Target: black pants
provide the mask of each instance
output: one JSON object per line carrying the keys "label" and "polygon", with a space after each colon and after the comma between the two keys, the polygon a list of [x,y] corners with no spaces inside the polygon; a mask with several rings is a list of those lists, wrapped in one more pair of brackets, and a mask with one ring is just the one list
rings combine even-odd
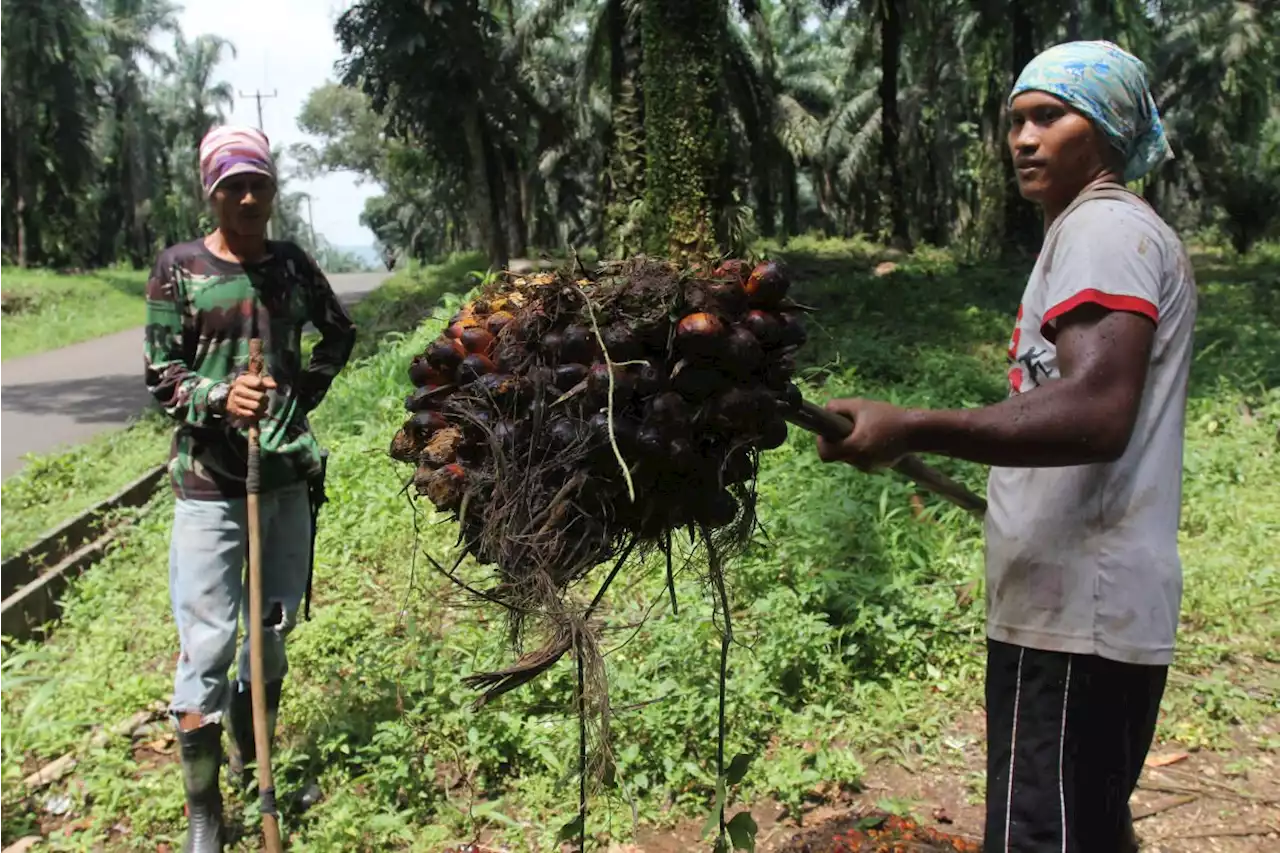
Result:
{"label": "black pants", "polygon": [[1121,663],[1094,656],[1042,651],[988,640],[986,692],[988,741],[985,853],[1120,853],[1126,849],[1131,830],[1128,800],[1136,785],[1154,733],[1168,668]]}

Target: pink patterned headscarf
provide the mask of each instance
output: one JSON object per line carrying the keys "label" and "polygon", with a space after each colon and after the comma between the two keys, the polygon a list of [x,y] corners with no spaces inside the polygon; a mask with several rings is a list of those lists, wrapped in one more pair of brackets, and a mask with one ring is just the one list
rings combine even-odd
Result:
{"label": "pink patterned headscarf", "polygon": [[231,175],[248,173],[259,174],[275,179],[276,175],[268,139],[260,130],[247,126],[224,125],[212,128],[205,136],[199,147],[201,179],[206,195],[211,195],[221,181]]}

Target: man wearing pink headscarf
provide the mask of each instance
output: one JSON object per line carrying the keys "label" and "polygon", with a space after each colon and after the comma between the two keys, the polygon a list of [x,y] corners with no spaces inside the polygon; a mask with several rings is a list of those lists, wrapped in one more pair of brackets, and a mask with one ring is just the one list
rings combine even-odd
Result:
{"label": "man wearing pink headscarf", "polygon": [[[169,463],[170,483],[176,497],[169,566],[171,601],[181,647],[170,710],[178,729],[189,823],[187,853],[211,853],[222,849],[220,772],[223,719],[230,723],[232,767],[243,775],[254,755],[248,680],[248,637],[241,648],[237,681],[229,683],[228,670],[236,654],[239,617],[264,619],[266,690],[270,727],[273,731],[287,664],[284,639],[295,622],[309,577],[311,529],[308,483],[320,472],[323,454],[307,420],[351,354],[357,330],[314,260],[292,242],[265,239],[276,191],[276,175],[267,138],[253,127],[224,126],[211,129],[199,147],[201,179],[218,224],[210,235],[162,251],[149,278],[146,295],[145,378],[149,391],[177,423]],[[263,614],[249,614],[241,579],[247,550],[246,490],[248,426],[255,423],[260,427]],[[249,340],[262,339],[266,377],[247,374]],[[303,368],[301,332],[309,321],[323,336]]]}

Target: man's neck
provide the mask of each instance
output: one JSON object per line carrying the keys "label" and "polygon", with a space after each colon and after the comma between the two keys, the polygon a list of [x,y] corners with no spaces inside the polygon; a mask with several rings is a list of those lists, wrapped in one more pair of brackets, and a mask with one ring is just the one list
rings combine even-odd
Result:
{"label": "man's neck", "polygon": [[267,242],[261,235],[253,236],[238,235],[219,228],[204,239],[206,247],[216,256],[228,261],[253,263],[263,259],[267,253]]}
{"label": "man's neck", "polygon": [[1085,183],[1078,192],[1064,202],[1051,206],[1043,207],[1044,223],[1044,230],[1046,234],[1054,222],[1077,197],[1104,183],[1115,183],[1123,185],[1123,180],[1119,173],[1108,169],[1104,169]]}

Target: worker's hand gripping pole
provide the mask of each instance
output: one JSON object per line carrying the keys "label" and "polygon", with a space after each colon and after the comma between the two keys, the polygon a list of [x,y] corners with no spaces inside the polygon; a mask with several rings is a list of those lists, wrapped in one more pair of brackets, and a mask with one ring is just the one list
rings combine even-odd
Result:
{"label": "worker's hand gripping pole", "polygon": [[[980,519],[984,517],[988,502],[962,485],[926,464],[914,455],[906,455],[893,466],[893,470],[969,512]],[[807,401],[799,400],[785,406],[785,416],[789,422],[829,440],[838,442],[848,437],[853,429],[853,424],[846,418]]]}
{"label": "worker's hand gripping pole", "polygon": [[[259,494],[261,486],[260,475],[260,429],[255,421],[249,428],[248,442],[247,497],[248,532],[248,577],[251,695],[257,774],[265,849],[270,853],[279,853],[282,849],[270,760],[270,742],[265,684],[262,587],[261,575],[262,549]],[[262,340],[255,337],[250,340],[249,373],[254,376],[263,374]]]}

